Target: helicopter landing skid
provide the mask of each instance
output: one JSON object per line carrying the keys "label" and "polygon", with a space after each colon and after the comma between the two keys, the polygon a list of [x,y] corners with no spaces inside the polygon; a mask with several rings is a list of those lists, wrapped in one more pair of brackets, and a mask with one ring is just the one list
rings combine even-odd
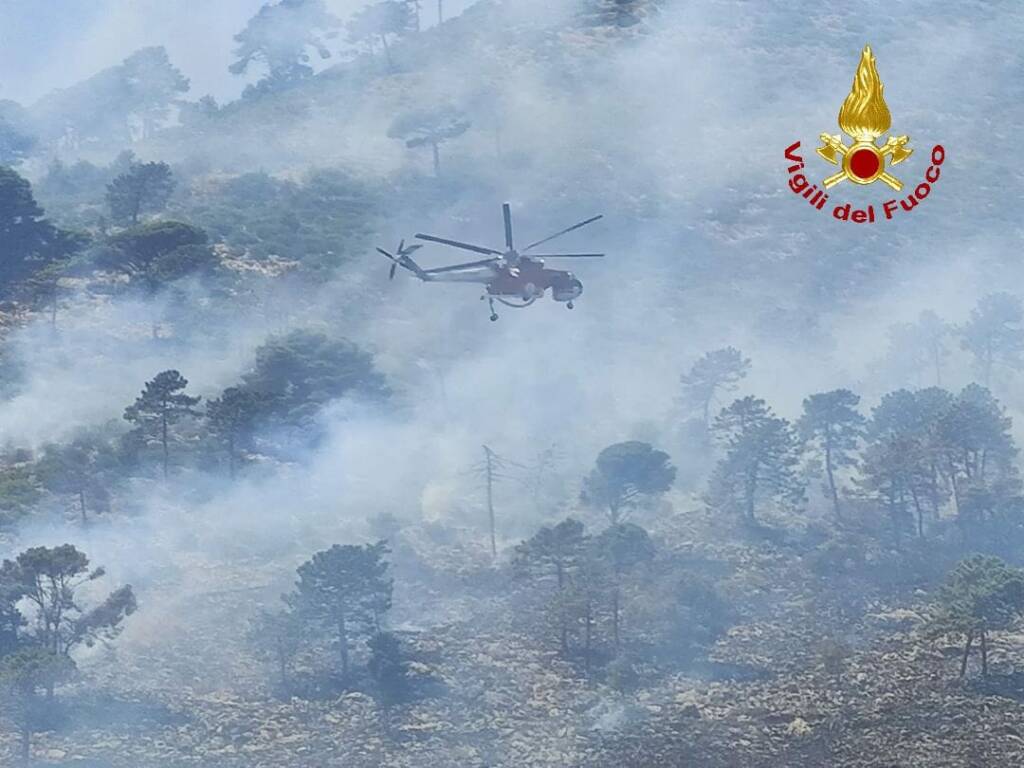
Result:
{"label": "helicopter landing skid", "polygon": [[498,316],[495,310],[494,305],[494,298],[486,294],[485,294],[480,297],[481,302],[486,299],[488,302],[490,310],[490,320],[493,322],[498,320]]}

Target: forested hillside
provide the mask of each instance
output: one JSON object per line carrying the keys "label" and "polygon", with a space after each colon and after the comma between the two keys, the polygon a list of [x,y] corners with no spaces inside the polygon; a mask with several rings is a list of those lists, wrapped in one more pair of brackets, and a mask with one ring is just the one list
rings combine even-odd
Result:
{"label": "forested hillside", "polygon": [[[1024,760],[1024,494],[1019,447],[1024,406],[1024,308],[1017,199],[1024,190],[1009,144],[1022,115],[1019,49],[1024,20],[1017,6],[970,1],[936,16],[930,3],[774,4],[721,0],[481,0],[477,2],[266,0],[239,19],[226,72],[239,97],[219,100],[193,87],[203,65],[149,44],[96,71],[70,63],[74,80],[33,100],[0,102],[0,761],[11,765],[133,768],[741,766],[1014,766]],[[815,182],[833,170],[812,151],[835,120],[866,42],[875,51],[893,126],[915,152],[893,172],[916,185],[936,144],[946,148],[941,179],[915,210],[869,226],[837,221],[792,198],[783,152],[797,140]],[[606,254],[570,264],[584,291],[573,303],[544,300],[491,322],[479,285],[424,283],[386,258],[423,232],[500,249],[507,201],[520,246],[602,214],[558,241],[569,252]],[[480,258],[420,239],[417,269]],[[844,185],[845,200],[878,206],[887,189]]]}

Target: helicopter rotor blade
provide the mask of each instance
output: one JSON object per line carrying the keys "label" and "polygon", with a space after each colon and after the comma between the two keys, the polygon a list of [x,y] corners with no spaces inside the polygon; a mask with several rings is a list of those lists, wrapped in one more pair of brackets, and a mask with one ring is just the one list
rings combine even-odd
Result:
{"label": "helicopter rotor blade", "polygon": [[377,251],[392,261],[397,262],[396,257],[380,247],[376,247]]}
{"label": "helicopter rotor blade", "polygon": [[389,280],[393,280],[395,276],[398,264],[397,260],[391,266],[389,272]]}
{"label": "helicopter rotor blade", "polygon": [[603,215],[598,215],[567,228],[536,242],[529,245],[524,249],[524,253],[539,245],[543,244],[563,235],[581,228],[587,225],[603,218]]}
{"label": "helicopter rotor blade", "polygon": [[434,268],[426,271],[432,275],[472,268],[497,264],[500,260],[495,258],[466,263],[450,265],[444,267]]}
{"label": "helicopter rotor blade", "polygon": [[604,253],[547,253],[543,254],[537,253],[532,253],[528,256],[532,259],[604,259]]}
{"label": "helicopter rotor blade", "polygon": [[511,211],[509,203],[503,203],[503,214],[505,237],[506,249],[510,251],[514,250],[512,228]]}
{"label": "helicopter rotor blade", "polygon": [[424,234],[418,233],[414,236],[419,239],[442,244],[487,255],[503,255],[500,251],[484,247]]}

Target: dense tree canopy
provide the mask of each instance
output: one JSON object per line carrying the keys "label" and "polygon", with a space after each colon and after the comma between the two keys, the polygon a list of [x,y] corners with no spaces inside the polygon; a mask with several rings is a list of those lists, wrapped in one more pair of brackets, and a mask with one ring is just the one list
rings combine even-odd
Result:
{"label": "dense tree canopy", "polygon": [[537,577],[552,577],[560,588],[578,567],[586,538],[584,524],[572,518],[568,518],[553,526],[542,526],[533,536],[516,547],[517,565],[528,570]]}
{"label": "dense tree canopy", "polygon": [[224,243],[236,253],[263,260],[274,258],[293,261],[305,272],[326,272],[362,254],[374,229],[374,223],[383,203],[382,190],[341,170],[316,170],[299,182],[252,172],[190,189],[184,204],[188,219],[209,232],[211,239]]}
{"label": "dense tree canopy", "polygon": [[628,506],[643,496],[654,496],[668,491],[676,477],[676,468],[671,465],[668,454],[655,448],[646,442],[628,441],[607,446],[599,455],[594,468],[584,480],[581,499],[586,504],[606,511],[613,525],[619,523]]}
{"label": "dense tree canopy", "polygon": [[589,670],[599,657],[609,660],[618,656],[624,644],[625,631],[640,621],[629,609],[635,604],[645,600],[643,574],[656,558],[655,544],[645,529],[633,523],[616,523],[591,536],[580,521],[568,518],[553,526],[543,526],[531,537],[516,547],[515,571],[525,583],[530,594],[543,608],[558,639],[558,650],[564,660],[582,660],[584,669]]}
{"label": "dense tree canopy", "polygon": [[57,228],[44,218],[44,212],[35,199],[29,182],[12,169],[0,167],[0,291],[9,295],[22,282],[48,264],[65,257],[79,247],[80,241],[68,233]]}
{"label": "dense tree canopy", "polygon": [[235,74],[245,74],[253,62],[258,62],[266,68],[265,82],[274,86],[312,75],[307,50],[312,47],[323,60],[331,56],[326,42],[335,35],[341,22],[327,11],[324,0],[280,0],[264,4],[235,37],[237,44],[234,54],[237,60],[228,68]]}
{"label": "dense tree canopy", "polygon": [[62,142],[68,149],[76,150],[84,144],[96,142],[121,146],[134,140],[149,137],[170,115],[170,111],[177,99],[189,90],[189,80],[171,63],[165,47],[155,46],[140,49],[129,56],[120,64],[106,69],[68,88],[52,92],[33,106],[32,113],[36,124],[46,129],[45,139]]}
{"label": "dense tree canopy", "polygon": [[1011,513],[1020,502],[1020,478],[1015,462],[1017,451],[1011,432],[1011,422],[1002,406],[985,388],[972,383],[956,396],[936,386],[916,391],[899,390],[886,394],[874,410],[867,431],[868,439],[862,459],[861,487],[870,497],[880,501],[888,511],[897,535],[912,511],[916,514],[918,535],[924,536],[924,511],[929,510],[937,521],[943,506],[951,496],[959,522],[971,529]]}
{"label": "dense tree canopy", "polygon": [[214,266],[216,259],[207,243],[207,236],[204,231],[188,224],[174,221],[156,221],[125,230],[110,237],[106,245],[98,248],[95,257],[96,264],[103,268],[119,271],[128,277],[130,282],[151,294],[170,283],[187,275]]}
{"label": "dense tree canopy", "polygon": [[350,394],[373,398],[385,397],[389,391],[384,378],[375,368],[372,355],[347,339],[334,339],[320,333],[300,330],[269,340],[257,350],[253,368],[243,378],[244,386],[263,398],[270,413],[290,424],[302,424],[312,419],[320,408],[329,401]]}

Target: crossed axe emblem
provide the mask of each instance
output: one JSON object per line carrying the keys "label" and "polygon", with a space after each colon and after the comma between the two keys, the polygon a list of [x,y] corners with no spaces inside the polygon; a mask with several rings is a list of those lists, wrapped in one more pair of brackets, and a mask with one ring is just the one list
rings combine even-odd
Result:
{"label": "crossed axe emblem", "polygon": [[849,146],[844,144],[839,134],[833,135],[822,133],[819,138],[824,145],[816,150],[822,158],[834,165],[841,165],[842,170],[826,178],[822,183],[827,190],[844,180],[859,184],[869,184],[876,180],[882,181],[898,192],[904,184],[898,179],[885,171],[885,158],[890,157],[890,165],[896,165],[911,155],[914,150],[906,148],[910,138],[906,135],[890,137],[880,149],[872,140],[860,140]]}

